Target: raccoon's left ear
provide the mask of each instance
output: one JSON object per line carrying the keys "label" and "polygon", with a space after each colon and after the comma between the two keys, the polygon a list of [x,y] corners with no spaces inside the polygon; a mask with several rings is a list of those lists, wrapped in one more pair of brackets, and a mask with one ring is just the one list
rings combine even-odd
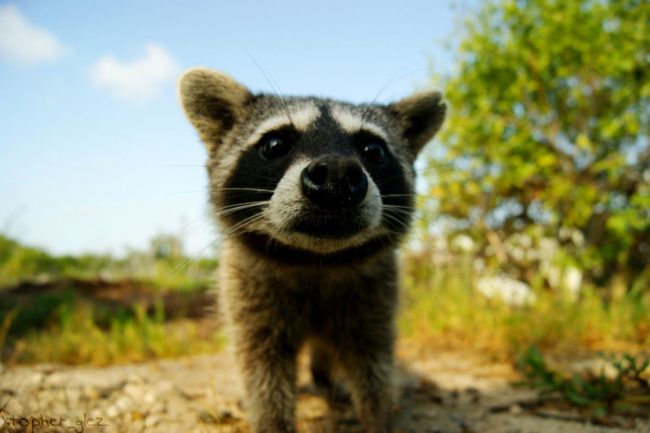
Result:
{"label": "raccoon's left ear", "polygon": [[423,147],[431,140],[440,128],[445,117],[446,109],[446,105],[442,101],[442,96],[440,92],[434,91],[417,93],[387,106],[389,111],[397,121],[414,157],[418,154]]}
{"label": "raccoon's left ear", "polygon": [[199,133],[208,150],[212,150],[221,142],[223,135],[227,132],[239,121],[244,117],[247,103],[252,97],[251,92],[228,75],[224,73],[205,68],[194,68],[184,72],[179,81],[179,92],[182,105],[187,117]]}

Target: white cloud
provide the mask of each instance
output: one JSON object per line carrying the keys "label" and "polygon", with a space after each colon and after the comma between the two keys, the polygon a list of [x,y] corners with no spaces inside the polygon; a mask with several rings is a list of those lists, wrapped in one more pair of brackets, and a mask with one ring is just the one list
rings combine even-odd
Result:
{"label": "white cloud", "polygon": [[53,34],[30,23],[14,5],[0,5],[0,58],[13,63],[26,64],[31,64],[48,61],[53,61],[61,57],[67,50]]}
{"label": "white cloud", "polygon": [[172,56],[163,48],[155,44],[147,44],[143,56],[130,62],[121,62],[112,56],[108,55],[103,57],[92,67],[92,81],[96,86],[107,89],[116,97],[125,101],[140,104],[147,102],[157,96],[164,84],[178,73],[179,69],[178,65]]}

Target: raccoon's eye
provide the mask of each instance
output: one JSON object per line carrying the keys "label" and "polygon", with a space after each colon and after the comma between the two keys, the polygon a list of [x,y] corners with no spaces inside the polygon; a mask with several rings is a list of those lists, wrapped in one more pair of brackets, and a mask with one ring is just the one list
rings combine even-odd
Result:
{"label": "raccoon's eye", "polygon": [[367,160],[373,164],[377,165],[381,165],[385,162],[386,156],[383,146],[377,143],[369,143],[364,146],[362,150],[362,154]]}
{"label": "raccoon's eye", "polygon": [[277,135],[271,135],[262,139],[259,149],[259,153],[262,158],[266,160],[276,159],[287,154],[291,147],[289,141]]}

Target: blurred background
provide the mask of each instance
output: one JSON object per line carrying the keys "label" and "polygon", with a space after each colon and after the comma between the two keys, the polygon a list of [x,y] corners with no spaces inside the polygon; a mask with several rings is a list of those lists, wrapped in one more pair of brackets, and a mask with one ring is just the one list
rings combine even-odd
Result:
{"label": "blurred background", "polygon": [[255,91],[335,97],[353,102],[390,102],[426,86],[442,89],[450,109],[444,128],[417,163],[419,198],[415,228],[400,252],[404,267],[400,339],[421,350],[469,349],[512,363],[532,347],[545,353],[575,356],[602,351],[641,355],[650,345],[650,3],[642,0],[510,0],[447,2],[334,2],[314,4],[292,1],[193,2],[123,1],[92,3],[72,0],[63,2],[0,2],[0,337],[3,363],[57,362],[106,364],[221,350],[224,342],[212,294],[219,239],[208,214],[203,145],[180,111],[174,83],[182,70],[198,64],[224,70]]}

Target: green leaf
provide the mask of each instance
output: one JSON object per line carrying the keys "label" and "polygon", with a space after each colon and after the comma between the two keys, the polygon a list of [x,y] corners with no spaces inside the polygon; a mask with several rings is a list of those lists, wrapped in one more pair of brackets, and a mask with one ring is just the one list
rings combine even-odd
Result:
{"label": "green leaf", "polygon": [[[643,172],[650,133],[650,34],[647,30],[650,14],[648,2],[631,2],[583,0],[494,0],[478,8],[468,20],[457,47],[458,68],[444,79],[446,100],[452,109],[440,136],[441,156],[432,158],[430,183],[445,185],[436,191],[437,209],[431,211],[451,230],[452,237],[470,224],[488,226],[506,240],[532,226],[542,227],[541,238],[555,238],[561,230],[581,234],[582,244],[560,242],[561,253],[582,270],[584,282],[607,286],[612,279],[623,276],[631,281],[636,279],[650,261],[650,246],[643,239],[650,239],[650,188]],[[504,271],[530,276],[543,266],[539,261],[507,256],[507,261],[488,256],[485,262]],[[473,232],[476,244],[489,244],[484,229]],[[461,164],[470,156],[471,164]]]}

